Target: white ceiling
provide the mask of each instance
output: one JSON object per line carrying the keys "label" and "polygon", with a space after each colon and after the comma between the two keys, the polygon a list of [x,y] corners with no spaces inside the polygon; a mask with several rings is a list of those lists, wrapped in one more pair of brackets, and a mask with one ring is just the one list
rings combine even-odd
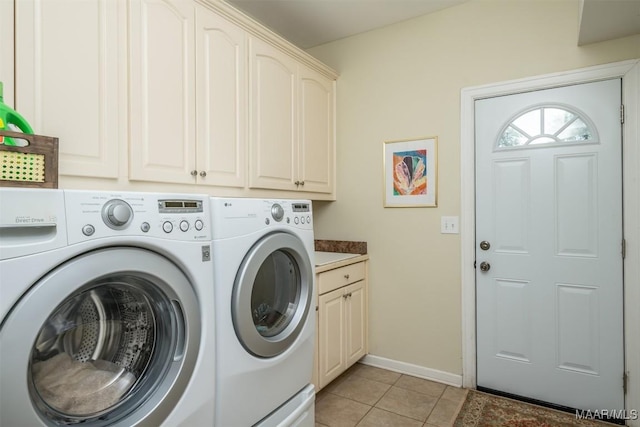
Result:
{"label": "white ceiling", "polygon": [[409,19],[463,3],[469,0],[225,0],[299,47],[305,49]]}
{"label": "white ceiling", "polygon": [[[470,0],[225,0],[299,47],[305,49],[371,30],[464,3]],[[581,0],[580,28],[578,45],[586,44],[640,33],[640,0]]]}
{"label": "white ceiling", "polygon": [[580,25],[578,45],[582,45],[597,42],[623,37],[640,33],[640,0],[582,0],[581,7]]}

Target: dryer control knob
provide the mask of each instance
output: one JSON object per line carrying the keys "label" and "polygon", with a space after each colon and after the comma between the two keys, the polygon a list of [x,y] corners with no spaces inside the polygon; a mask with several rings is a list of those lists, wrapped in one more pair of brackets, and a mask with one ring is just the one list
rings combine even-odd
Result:
{"label": "dryer control knob", "polygon": [[133,211],[130,205],[125,201],[117,199],[114,199],[109,201],[103,206],[102,215],[103,220],[108,227],[115,229],[120,229],[125,227],[133,219]]}
{"label": "dryer control knob", "polygon": [[284,210],[283,208],[280,204],[274,203],[271,208],[271,212],[273,219],[277,221],[278,222],[282,220],[284,216]]}

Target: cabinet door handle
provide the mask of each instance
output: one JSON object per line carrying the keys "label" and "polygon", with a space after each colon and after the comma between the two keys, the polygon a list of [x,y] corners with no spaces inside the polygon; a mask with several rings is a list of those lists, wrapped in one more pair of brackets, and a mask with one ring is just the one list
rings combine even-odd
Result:
{"label": "cabinet door handle", "polygon": [[193,177],[197,176],[198,173],[197,170],[192,170],[190,174],[192,175],[190,176],[195,176]]}
{"label": "cabinet door handle", "polygon": [[350,276],[349,274],[345,274],[344,277],[344,278],[348,280]]}
{"label": "cabinet door handle", "polygon": [[199,175],[204,178],[204,176],[205,178],[207,174],[206,171],[201,171]]}

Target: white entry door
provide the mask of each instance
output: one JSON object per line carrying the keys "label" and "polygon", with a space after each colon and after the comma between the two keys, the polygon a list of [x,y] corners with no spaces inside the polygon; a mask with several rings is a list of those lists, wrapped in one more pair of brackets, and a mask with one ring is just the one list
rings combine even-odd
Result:
{"label": "white entry door", "polygon": [[621,81],[616,79],[476,101],[476,269],[477,323],[477,386],[567,407],[582,409],[624,409],[623,311],[621,123],[620,119]]}

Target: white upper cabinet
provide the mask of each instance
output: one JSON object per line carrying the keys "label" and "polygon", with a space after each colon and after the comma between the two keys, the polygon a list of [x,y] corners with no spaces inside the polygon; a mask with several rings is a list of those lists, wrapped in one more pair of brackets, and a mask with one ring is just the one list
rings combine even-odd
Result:
{"label": "white upper cabinet", "polygon": [[335,80],[330,79],[308,67],[300,66],[300,94],[299,98],[300,112],[299,147],[299,169],[298,173],[299,189],[306,191],[325,193],[334,193],[335,187]]}
{"label": "white upper cabinet", "polygon": [[135,180],[180,183],[193,183],[197,173],[195,163],[195,66],[194,55],[195,37],[194,33],[195,9],[192,0],[131,0],[130,4],[129,47],[129,66],[130,87],[129,92],[130,114],[130,154],[129,177]]}
{"label": "white upper cabinet", "polygon": [[335,149],[334,110],[335,81],[314,71],[279,49],[257,38],[251,38],[250,43],[251,70],[250,75],[250,172],[249,187],[254,188],[329,193],[334,192],[334,153]]}
{"label": "white upper cabinet", "polygon": [[15,74],[13,61],[0,59],[0,78],[4,80],[5,97],[32,125],[36,133],[60,138],[59,173],[65,188],[88,188],[98,185],[108,188],[160,191],[201,191],[232,196],[283,197],[294,191],[296,196],[322,200],[335,200],[335,72],[226,3],[212,0],[0,0],[0,35],[10,41],[15,33]]}
{"label": "white upper cabinet", "polygon": [[296,102],[297,98],[297,63],[288,55],[257,38],[251,38],[250,43],[251,72],[250,77],[251,84],[250,89],[251,116],[250,133],[250,187],[286,190],[296,190],[294,182],[297,178],[298,144],[298,126]]}
{"label": "white upper cabinet", "polygon": [[190,0],[131,0],[130,51],[130,119],[132,141],[130,151],[130,179],[159,182],[243,187],[245,183],[246,107],[246,36],[243,30],[210,10]]}
{"label": "white upper cabinet", "polygon": [[114,178],[118,176],[118,149],[123,135],[126,109],[123,102],[127,84],[120,72],[122,48],[121,43],[126,33],[125,22],[126,4],[120,0],[58,1],[52,0],[20,0],[15,3],[15,26],[16,88],[15,107],[33,127],[35,133],[59,138],[59,174]]}
{"label": "white upper cabinet", "polygon": [[0,55],[0,80],[3,84],[3,97],[4,103],[12,107],[14,106],[14,3],[11,1],[0,1],[0,38],[3,42],[3,55]]}
{"label": "white upper cabinet", "polygon": [[209,10],[198,5],[196,12],[196,47],[197,153],[196,167],[199,176],[204,172],[205,178],[199,178],[201,182],[233,187],[244,187],[246,180],[246,174],[247,94],[247,63],[246,32],[242,29]]}

